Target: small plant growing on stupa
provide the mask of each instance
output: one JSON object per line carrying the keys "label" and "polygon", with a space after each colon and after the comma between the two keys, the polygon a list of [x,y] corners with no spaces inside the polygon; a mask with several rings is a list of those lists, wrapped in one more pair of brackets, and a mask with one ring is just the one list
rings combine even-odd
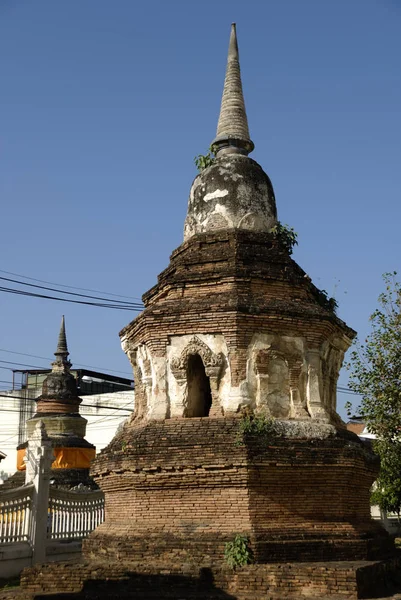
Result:
{"label": "small plant growing on stupa", "polygon": [[216,147],[215,145],[211,145],[208,150],[207,154],[203,155],[201,154],[197,155],[194,159],[195,164],[199,172],[203,171],[205,169],[213,164],[215,160]]}
{"label": "small plant growing on stupa", "polygon": [[327,292],[325,291],[327,290],[319,290],[318,295],[318,300],[322,307],[332,310],[335,314],[338,307],[338,303],[336,299],[333,297],[329,297]]}
{"label": "small plant growing on stupa", "polygon": [[238,437],[236,441],[236,445],[243,445],[243,439],[247,436],[256,436],[262,441],[267,441],[275,433],[275,423],[274,419],[265,415],[244,414],[244,416],[240,419],[238,431]]}
{"label": "small plant growing on stupa", "polygon": [[226,562],[229,567],[234,570],[235,568],[244,566],[251,563],[253,560],[253,556],[251,548],[249,546],[249,542],[248,537],[238,534],[234,538],[234,540],[226,543],[225,545],[224,556]]}
{"label": "small plant growing on stupa", "polygon": [[293,228],[283,224],[278,221],[276,225],[270,230],[279,241],[280,245],[291,255],[293,251],[294,246],[299,244],[297,240],[298,235]]}

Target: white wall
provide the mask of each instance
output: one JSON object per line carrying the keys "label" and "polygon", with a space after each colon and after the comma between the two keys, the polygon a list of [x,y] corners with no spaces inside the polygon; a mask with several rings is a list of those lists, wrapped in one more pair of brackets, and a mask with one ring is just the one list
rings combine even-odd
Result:
{"label": "white wall", "polygon": [[83,396],[83,400],[80,412],[88,421],[86,433],[86,440],[95,445],[98,452],[106,446],[112,439],[119,425],[126,419],[130,417],[134,408],[134,390],[124,391],[97,395]]}
{"label": "white wall", "polygon": [[[105,447],[112,439],[119,424],[131,415],[134,407],[134,390],[120,392],[83,396],[80,412],[88,421],[86,435],[86,440],[95,445],[98,451]],[[18,444],[18,432],[20,400],[14,396],[23,396],[24,391],[12,391],[6,392],[0,391],[0,450],[8,456],[0,462],[0,470],[13,474],[16,470],[16,448]],[[36,393],[32,391],[33,396],[38,396],[40,392]]]}
{"label": "white wall", "polygon": [[[9,391],[0,391],[0,450],[8,456],[0,462],[0,470],[13,474],[16,470],[16,448],[18,444],[19,410],[21,402],[19,398],[25,398],[25,391],[13,390]],[[33,395],[36,392],[32,391]]]}

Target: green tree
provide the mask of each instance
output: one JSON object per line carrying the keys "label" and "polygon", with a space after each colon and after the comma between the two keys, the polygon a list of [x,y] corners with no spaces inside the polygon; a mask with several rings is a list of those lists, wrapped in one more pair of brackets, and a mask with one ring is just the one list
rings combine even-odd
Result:
{"label": "green tree", "polygon": [[398,441],[392,442],[381,440],[375,440],[375,450],[381,459],[381,467],[380,474],[373,488],[371,496],[371,503],[388,512],[393,512],[397,514],[398,518],[398,526],[401,526],[400,510],[401,506],[401,445]]}
{"label": "green tree", "polygon": [[[364,421],[370,433],[375,434],[376,438],[373,443],[374,449],[381,459],[381,470],[372,495],[372,502],[379,505],[382,509],[400,514],[401,508],[401,284],[396,280],[397,272],[383,274],[385,290],[379,297],[379,306],[370,317],[371,325],[371,332],[366,339],[364,344],[357,344],[347,365],[351,372],[349,386],[355,392],[361,395],[361,401],[357,411]],[[348,412],[352,408],[348,402]]]}

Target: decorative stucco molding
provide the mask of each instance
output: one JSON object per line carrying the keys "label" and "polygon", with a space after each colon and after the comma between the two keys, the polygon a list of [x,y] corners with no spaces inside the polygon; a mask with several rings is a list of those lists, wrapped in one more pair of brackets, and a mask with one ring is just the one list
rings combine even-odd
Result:
{"label": "decorative stucco molding", "polygon": [[186,379],[186,374],[189,357],[195,355],[199,355],[201,358],[205,368],[206,375],[210,378],[217,378],[224,364],[224,358],[221,353],[216,354],[201,340],[197,336],[193,336],[180,355],[180,356],[172,358],[170,364],[171,370],[177,380]]}

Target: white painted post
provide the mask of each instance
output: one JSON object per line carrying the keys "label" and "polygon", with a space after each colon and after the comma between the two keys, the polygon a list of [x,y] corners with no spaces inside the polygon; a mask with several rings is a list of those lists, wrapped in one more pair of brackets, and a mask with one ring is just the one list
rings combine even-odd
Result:
{"label": "white painted post", "polygon": [[387,513],[385,510],[380,508],[380,518],[382,522],[383,527],[385,528],[387,532],[391,533],[391,525],[390,525]]}
{"label": "white painted post", "polygon": [[48,522],[49,486],[50,480],[50,468],[54,458],[54,453],[43,422],[39,421],[31,437],[28,442],[26,457],[26,484],[31,483],[34,485],[34,489],[32,501],[32,521],[30,537],[33,551],[33,564],[46,561],[47,526]]}

